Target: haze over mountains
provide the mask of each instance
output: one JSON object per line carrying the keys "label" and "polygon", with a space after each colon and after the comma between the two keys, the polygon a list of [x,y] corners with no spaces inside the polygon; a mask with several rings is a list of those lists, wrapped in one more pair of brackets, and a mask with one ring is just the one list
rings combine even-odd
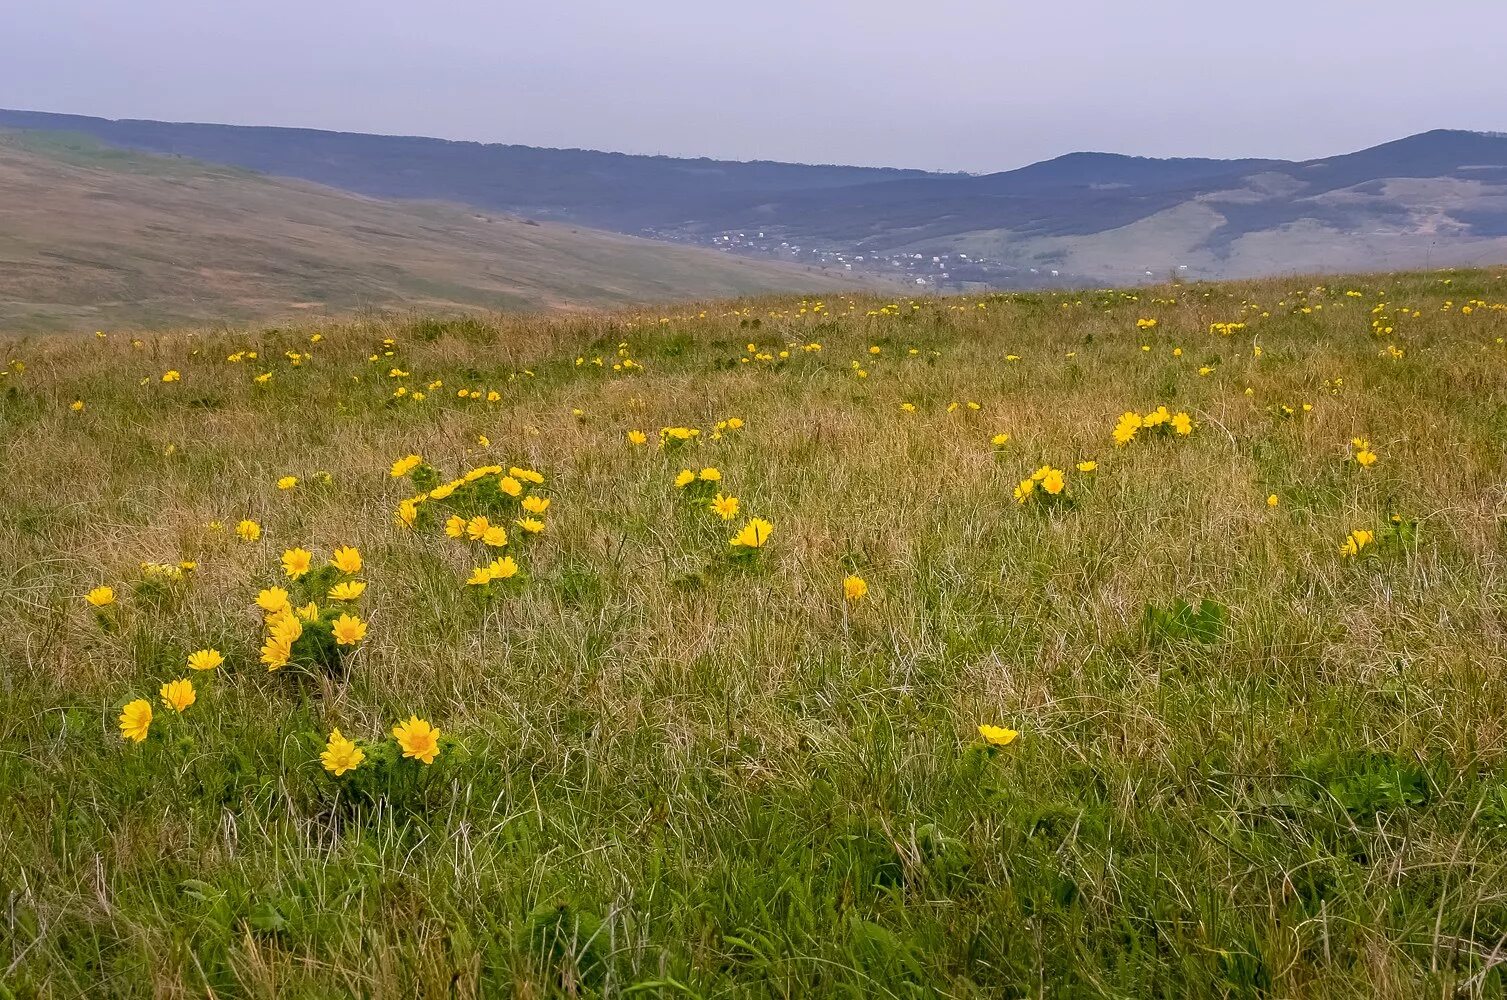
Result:
{"label": "haze over mountains", "polygon": [[220,164],[320,184],[373,198],[443,201],[528,219],[562,222],[825,268],[824,281],[881,276],[920,290],[1132,282],[1174,273],[1199,279],[1325,270],[1373,270],[1507,261],[1507,134],[1438,130],[1319,160],[1151,159],[1104,153],[1077,153],[986,176],[908,170],[671,158],[296,129],[106,119],[23,111],[0,111],[0,128],[74,132],[117,147]]}

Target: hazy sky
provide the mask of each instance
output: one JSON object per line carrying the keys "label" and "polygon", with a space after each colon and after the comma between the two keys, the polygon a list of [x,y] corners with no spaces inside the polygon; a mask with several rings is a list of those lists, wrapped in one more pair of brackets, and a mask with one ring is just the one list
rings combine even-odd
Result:
{"label": "hazy sky", "polygon": [[118,117],[287,125],[657,153],[992,171],[1083,148],[1153,155],[1309,157],[1350,150],[1437,126],[1507,131],[1507,0],[1270,0],[1179,2],[1168,0],[748,0],[533,0],[0,0],[0,106]]}

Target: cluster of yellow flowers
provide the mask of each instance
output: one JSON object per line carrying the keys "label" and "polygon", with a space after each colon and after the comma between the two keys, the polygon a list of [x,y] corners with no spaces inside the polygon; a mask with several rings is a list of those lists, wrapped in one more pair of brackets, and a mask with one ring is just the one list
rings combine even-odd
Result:
{"label": "cluster of yellow flowers", "polygon": [[1344,557],[1354,557],[1374,541],[1374,533],[1364,528],[1351,531],[1339,548],[1340,555]]}
{"label": "cluster of yellow flowers", "polygon": [[1188,413],[1182,411],[1172,412],[1163,404],[1153,410],[1143,415],[1134,411],[1125,411],[1118,420],[1112,434],[1115,446],[1123,446],[1136,439],[1139,432],[1143,430],[1160,434],[1174,433],[1178,436],[1189,436],[1196,427]]}
{"label": "cluster of yellow flowers", "polygon": [[1066,481],[1064,471],[1048,465],[1044,465],[1036,470],[1029,478],[1021,480],[1014,490],[1014,496],[1017,503],[1024,504],[1033,499],[1065,497]]}
{"label": "cluster of yellow flowers", "polygon": [[[117,721],[123,739],[139,743],[146,740],[154,717],[152,703],[143,697],[128,701],[123,707]],[[183,713],[197,701],[197,693],[193,683],[186,677],[163,682],[159,690],[159,696],[163,705],[177,714]],[[189,669],[200,671],[212,671],[224,663],[223,655],[216,649],[202,649],[188,655],[186,664]]]}
{"label": "cluster of yellow flowers", "polygon": [[[348,609],[365,594],[366,584],[354,577],[362,571],[363,561],[358,549],[348,546],[336,548],[328,564],[314,570],[312,553],[302,548],[287,549],[280,558],[285,573],[296,593],[278,585],[259,591],[255,604],[264,614],[265,631],[260,661],[272,672],[293,664],[331,669],[339,663],[342,652],[353,649],[366,637],[367,623]],[[320,599],[329,602],[323,610],[319,605]]]}
{"label": "cluster of yellow flowers", "polygon": [[[417,715],[411,715],[409,719],[395,725],[390,731],[401,758],[417,760],[426,766],[432,764],[441,751],[441,731]],[[359,769],[368,756],[367,750],[359,742],[348,738],[337,727],[330,732],[320,758],[323,768],[337,778]],[[375,755],[382,754],[380,748]]]}
{"label": "cluster of yellow flowers", "polygon": [[[610,365],[612,371],[618,373],[630,373],[643,370],[643,365],[631,358],[631,352],[628,342],[622,340],[617,347],[617,360]],[[607,369],[607,365],[601,356],[597,356],[590,359],[590,364],[598,368]],[[575,360],[575,364],[578,368],[588,364],[588,360],[583,356],[578,356]]]}
{"label": "cluster of yellow flowers", "polygon": [[[492,558],[469,573],[467,585],[478,588],[518,578],[522,567],[512,555],[497,552],[521,539],[544,534],[547,527],[544,516],[551,506],[552,499],[531,490],[546,483],[543,475],[536,470],[495,464],[473,468],[456,479],[440,483],[438,473],[415,453],[394,461],[389,473],[394,478],[408,477],[422,492],[400,502],[396,516],[400,525],[416,530],[424,513],[431,505],[449,513],[442,526],[447,537],[462,542],[479,543]],[[520,533],[517,537],[509,535],[509,524]]]}
{"label": "cluster of yellow flowers", "polygon": [[[704,508],[723,521],[731,521],[740,514],[741,502],[737,496],[722,492],[723,475],[717,467],[709,466],[696,470],[684,468],[677,473],[674,484],[679,495],[694,507]],[[729,541],[735,556],[749,556],[765,545],[773,530],[772,523],[761,517],[751,517]]]}
{"label": "cluster of yellow flowers", "polygon": [[[658,445],[661,450],[674,450],[690,444],[701,444],[702,432],[699,428],[683,426],[667,426],[659,430]],[[734,416],[717,421],[708,437],[711,441],[719,441],[727,434],[741,430],[746,425],[741,418]],[[647,436],[641,430],[633,429],[627,432],[627,439],[632,446],[641,446],[647,442]]]}
{"label": "cluster of yellow flowers", "polygon": [[1378,455],[1372,450],[1370,442],[1365,439],[1357,437],[1351,440],[1352,459],[1355,463],[1363,468],[1368,468],[1376,463],[1379,459]]}

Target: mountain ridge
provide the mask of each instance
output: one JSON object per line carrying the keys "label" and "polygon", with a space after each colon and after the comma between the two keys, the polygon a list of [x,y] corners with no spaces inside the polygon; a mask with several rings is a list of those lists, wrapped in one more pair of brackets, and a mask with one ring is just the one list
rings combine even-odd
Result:
{"label": "mountain ridge", "polygon": [[120,120],[0,110],[0,126],[80,131],[108,143],[159,154],[181,155],[319,183],[375,197],[444,201],[768,258],[903,278],[921,288],[962,289],[1060,283],[1120,283],[1175,270],[1206,278],[1249,277],[1329,266],[1391,268],[1507,259],[1507,135],[1439,128],[1351,152],[1297,161],[1272,158],[1150,157],[1085,150],[987,174],[942,173],[894,168],[697,159],[290,128]]}

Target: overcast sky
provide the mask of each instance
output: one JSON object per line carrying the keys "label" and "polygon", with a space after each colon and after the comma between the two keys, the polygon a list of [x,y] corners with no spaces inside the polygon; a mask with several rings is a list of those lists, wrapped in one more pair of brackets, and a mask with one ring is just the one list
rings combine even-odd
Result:
{"label": "overcast sky", "polygon": [[1083,148],[1150,155],[1311,157],[1355,149],[1437,126],[1507,131],[1507,3],[1502,0],[1201,0],[1032,0],[746,0],[176,0],[0,0],[0,106],[116,117],[285,125],[656,153],[994,171]]}

